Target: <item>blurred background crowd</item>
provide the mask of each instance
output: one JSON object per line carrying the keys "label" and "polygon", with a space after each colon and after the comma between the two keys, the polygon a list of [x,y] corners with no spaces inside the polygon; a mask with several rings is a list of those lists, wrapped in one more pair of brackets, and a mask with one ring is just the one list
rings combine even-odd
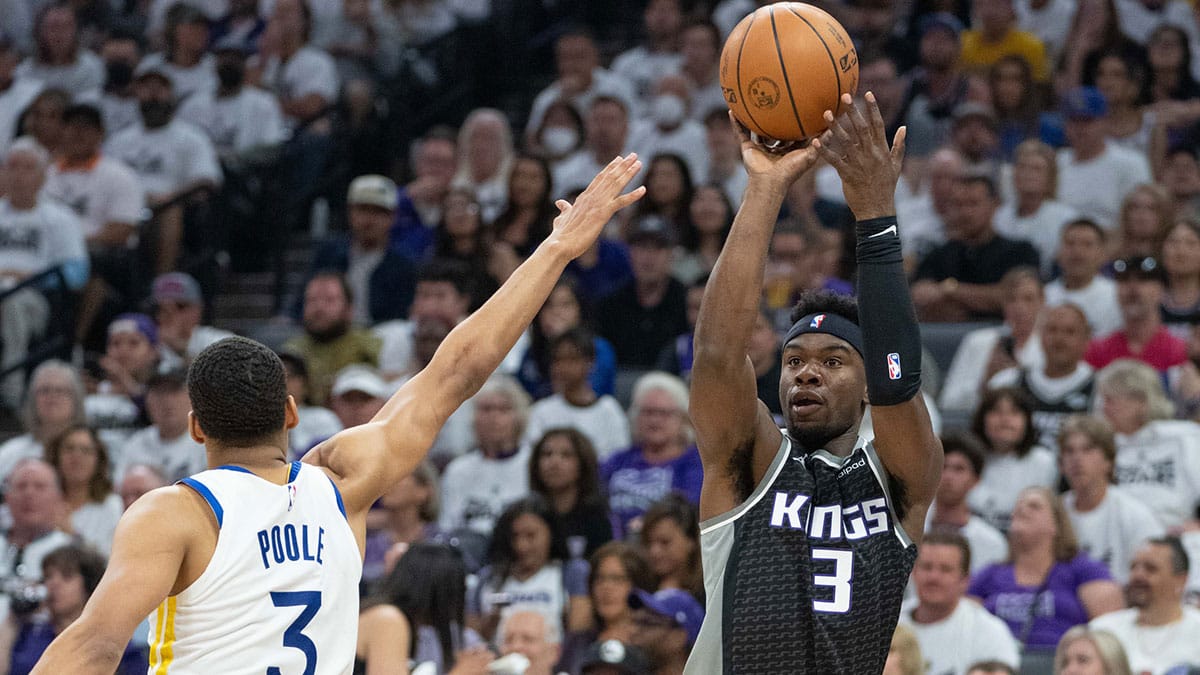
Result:
{"label": "blurred background crowd", "polygon": [[[449,420],[424,465],[377,505],[367,546],[359,652],[369,673],[373,644],[389,622],[407,625],[416,672],[679,672],[704,614],[696,506],[702,474],[687,415],[692,333],[705,282],[727,235],[747,181],[717,76],[723,37],[761,1],[731,0],[0,0],[0,439],[0,527],[0,672],[22,673],[79,612],[100,576],[118,517],[142,493],[207,467],[203,448],[187,435],[186,364],[201,348],[235,332],[277,348],[302,415],[289,443],[294,459],[340,429],[366,422],[551,231],[555,198],[571,198],[617,153],[639,152],[648,194],[571,267],[499,373]],[[895,205],[925,346],[924,392],[946,447],[945,468],[888,666],[892,673],[1185,673],[1200,653],[1200,247],[1200,6],[1176,0],[825,0],[856,42],[863,91],[874,91],[889,129],[908,126],[908,151]],[[821,166],[793,185],[772,236],[761,310],[750,348],[762,399],[777,415],[781,337],[794,299],[809,289],[854,293],[853,223],[834,170]],[[129,645],[128,672],[146,668],[144,634]]]}

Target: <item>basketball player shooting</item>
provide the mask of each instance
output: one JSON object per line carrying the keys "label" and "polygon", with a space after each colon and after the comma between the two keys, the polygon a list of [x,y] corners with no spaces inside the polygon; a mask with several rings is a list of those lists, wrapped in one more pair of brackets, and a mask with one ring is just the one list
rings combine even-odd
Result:
{"label": "basketball player shooting", "polygon": [[642,167],[635,155],[613,159],[572,205],[560,199],[552,233],[479,310],[461,323],[445,339],[428,366],[402,387],[369,423],[343,431],[314,449],[300,462],[287,462],[287,431],[298,423],[296,404],[286,393],[283,363],[265,346],[239,337],[222,340],[198,355],[189,372],[190,434],[206,446],[209,470],[147,494],[133,504],[118,525],[107,570],[79,619],[59,634],[33,671],[42,675],[113,673],[135,627],[151,613],[151,673],[306,675],[350,673],[355,655],[358,597],[368,508],[420,462],[449,415],[482,386],[542,306],[568,262],[587,251],[615,212],[641,198],[644,188],[620,194]]}
{"label": "basketball player shooting", "polygon": [[[893,197],[903,154],[904,129],[900,129],[890,150],[875,98],[868,92],[865,112],[843,95],[844,115],[837,121],[826,111],[829,131],[803,148],[775,156],[751,142],[737,124],[750,183],[704,295],[696,328],[690,409],[704,468],[701,502],[701,541],[708,606],[705,621],[687,665],[686,673],[880,673],[884,664],[927,511],[941,471],[942,451],[919,391],[921,344],[902,264]],[[846,200],[857,218],[858,299],[818,292],[803,295],[793,313],[794,324],[784,340],[779,394],[787,426],[782,432],[756,394],[755,373],[746,352],[758,309],[768,243],[787,189],[820,158],[832,165],[842,178]],[[859,442],[859,427],[869,402],[876,434],[873,444]]]}

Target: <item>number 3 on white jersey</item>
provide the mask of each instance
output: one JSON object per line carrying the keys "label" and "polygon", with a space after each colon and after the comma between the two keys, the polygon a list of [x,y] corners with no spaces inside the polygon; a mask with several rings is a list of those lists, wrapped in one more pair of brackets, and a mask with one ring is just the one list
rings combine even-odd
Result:
{"label": "number 3 on white jersey", "polygon": [[[321,605],[321,591],[297,591],[293,592],[270,592],[272,603],[277,607],[304,607],[297,617],[283,633],[283,646],[301,650],[305,657],[305,668],[302,675],[314,675],[317,663],[317,647],[310,638],[302,632],[314,618]],[[274,666],[267,669],[267,675],[281,675],[280,669]]]}
{"label": "number 3 on white jersey", "polygon": [[853,552],[849,550],[814,548],[812,552],[812,560],[830,560],[834,562],[834,574],[830,575],[815,574],[813,580],[814,585],[833,587],[833,601],[813,600],[813,607],[815,611],[830,613],[845,613],[850,609],[851,601],[851,588],[850,583],[853,572]]}

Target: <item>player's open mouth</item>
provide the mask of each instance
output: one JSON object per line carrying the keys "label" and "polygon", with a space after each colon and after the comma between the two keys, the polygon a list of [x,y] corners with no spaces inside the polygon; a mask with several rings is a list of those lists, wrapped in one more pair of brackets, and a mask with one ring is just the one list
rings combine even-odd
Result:
{"label": "player's open mouth", "polygon": [[815,410],[824,404],[823,399],[817,395],[811,394],[799,394],[792,397],[789,402],[789,406],[794,412],[801,413],[806,413]]}

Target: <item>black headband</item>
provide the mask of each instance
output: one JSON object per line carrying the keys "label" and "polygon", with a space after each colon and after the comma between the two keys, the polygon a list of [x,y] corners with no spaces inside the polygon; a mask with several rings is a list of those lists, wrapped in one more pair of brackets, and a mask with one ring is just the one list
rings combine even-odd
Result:
{"label": "black headband", "polygon": [[858,325],[846,318],[834,313],[814,313],[806,316],[797,321],[786,334],[783,344],[787,345],[790,341],[803,334],[816,333],[828,334],[840,338],[848,343],[863,357],[862,331]]}

